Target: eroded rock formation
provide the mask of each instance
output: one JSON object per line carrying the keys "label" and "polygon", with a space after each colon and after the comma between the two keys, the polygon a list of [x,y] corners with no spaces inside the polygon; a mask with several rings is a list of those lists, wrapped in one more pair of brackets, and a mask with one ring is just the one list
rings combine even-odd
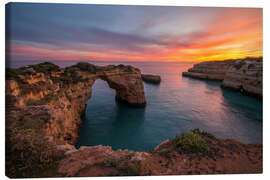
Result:
{"label": "eroded rock formation", "polygon": [[183,72],[182,75],[185,76],[200,79],[215,80],[222,81],[221,87],[227,88],[245,93],[246,94],[255,96],[262,99],[262,58],[247,58],[242,60],[234,60],[216,61],[204,62],[196,64],[192,68],[188,69],[188,72]]}
{"label": "eroded rock formation", "polygon": [[161,82],[161,77],[158,75],[144,74],[142,74],[142,80],[149,83],[158,84]]}
{"label": "eroded rock formation", "polygon": [[[206,133],[202,133],[197,130],[195,134],[191,134],[190,138],[195,137],[200,144],[196,148],[192,143],[187,146],[182,142],[193,142],[189,140],[180,141],[176,139],[163,142],[153,150],[149,152],[137,152],[126,150],[113,151],[111,147],[105,146],[82,147],[77,150],[73,145],[78,138],[81,121],[80,117],[85,108],[85,103],[91,96],[91,88],[97,78],[107,81],[110,87],[116,90],[116,99],[132,105],[141,106],[146,105],[143,85],[140,71],[130,66],[111,66],[99,67],[86,63],[82,63],[62,69],[52,63],[44,63],[17,69],[7,69],[6,76],[6,176],[11,177],[50,177],[75,176],[146,175],[184,174],[227,173],[262,173],[262,145],[247,145],[231,140],[220,140]],[[192,148],[181,152],[182,145]]]}
{"label": "eroded rock formation", "polygon": [[183,142],[178,142],[174,139],[165,141],[158,146],[153,150],[149,152],[136,152],[129,150],[121,150],[113,151],[110,146],[96,146],[88,147],[84,146],[77,150],[70,150],[66,152],[65,158],[62,159],[59,164],[58,173],[62,176],[74,177],[109,176],[142,175],[146,176],[151,175],[176,175],[199,174],[249,173],[262,173],[262,145],[245,145],[233,140],[225,140],[217,139],[213,136],[205,133],[202,133],[197,137],[195,133],[188,133],[191,135],[196,137],[196,142],[201,141],[206,142],[207,152],[202,151],[202,149],[196,149],[201,152],[192,152],[192,148],[194,151],[197,147],[190,144],[189,143],[190,149],[186,152],[179,151],[178,146]]}
{"label": "eroded rock formation", "polygon": [[262,59],[255,59],[257,60],[252,59],[248,59],[243,61],[241,60],[236,61],[227,71],[223,81],[221,85],[222,87],[231,89],[245,93],[249,95],[254,95],[260,98],[262,98],[263,94],[262,95],[263,91],[262,86],[263,80],[262,78],[263,74]]}
{"label": "eroded rock formation", "polygon": [[227,60],[223,61],[216,61],[202,62],[194,65],[192,68],[188,69],[188,72],[183,72],[182,75],[194,78],[201,79],[215,80],[222,81],[224,78],[226,73],[229,68],[234,62],[233,60]]}
{"label": "eroded rock formation", "polygon": [[47,134],[56,139],[71,143],[75,143],[78,137],[81,122],[80,117],[84,111],[86,101],[91,97],[92,91],[92,86],[96,79],[100,78],[106,81],[111,88],[115,89],[116,93],[116,99],[127,103],[134,106],[145,106],[146,102],[145,98],[144,87],[142,82],[140,70],[134,67],[121,65],[117,66],[109,65],[111,66],[100,67],[85,63],[80,63],[76,65],[62,69],[55,65],[50,63],[45,63],[21,68],[16,70],[12,69],[7,70],[6,91],[6,95],[8,100],[8,104],[15,107],[22,107],[37,105],[46,105],[53,115],[53,119],[50,124],[44,128]]}

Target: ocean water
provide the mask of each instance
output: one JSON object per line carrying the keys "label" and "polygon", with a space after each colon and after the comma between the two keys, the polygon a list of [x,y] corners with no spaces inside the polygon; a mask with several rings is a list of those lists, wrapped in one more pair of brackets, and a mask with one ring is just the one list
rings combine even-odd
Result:
{"label": "ocean water", "polygon": [[[123,64],[131,65],[140,68],[143,73],[157,74],[161,76],[162,82],[158,85],[144,83],[147,105],[145,108],[134,108],[115,101],[115,91],[109,87],[105,81],[97,80],[93,86],[93,91],[92,98],[88,100],[85,114],[83,118],[82,126],[79,139],[76,146],[109,145],[114,149],[127,149],[139,151],[145,151],[150,150],[166,139],[171,139],[180,134],[191,130],[197,128],[210,132],[219,138],[232,138],[244,143],[262,143],[262,102],[254,98],[242,95],[241,93],[231,91],[220,88],[220,82],[193,79],[181,76],[181,73],[194,65],[190,63],[164,63],[120,62]],[[121,64],[118,62],[93,62],[93,64],[101,65],[112,64]],[[63,67],[75,63],[70,61],[66,62],[56,62],[55,63]]]}

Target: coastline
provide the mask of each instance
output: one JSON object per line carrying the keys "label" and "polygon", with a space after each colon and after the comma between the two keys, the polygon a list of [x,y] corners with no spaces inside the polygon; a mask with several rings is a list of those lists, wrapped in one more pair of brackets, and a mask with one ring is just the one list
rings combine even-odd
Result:
{"label": "coastline", "polygon": [[[113,151],[108,147],[103,146],[93,147],[82,147],[77,151],[73,145],[76,142],[79,135],[80,117],[85,109],[85,103],[91,96],[91,88],[95,80],[99,77],[108,81],[110,88],[117,88],[116,86],[125,86],[126,84],[121,77],[132,79],[136,79],[136,88],[130,87],[132,89],[136,89],[136,96],[124,100],[130,104],[134,103],[144,105],[146,104],[143,89],[140,70],[129,66],[116,66],[98,67],[87,63],[61,69],[56,65],[48,63],[25,67],[19,70],[9,70],[7,76],[7,87],[6,91],[8,108],[6,112],[7,116],[6,120],[7,124],[8,140],[12,142],[7,148],[16,147],[21,144],[16,144],[17,138],[13,139],[14,133],[23,135],[25,128],[30,130],[29,135],[37,137],[39,142],[38,146],[44,144],[51,146],[53,159],[60,158],[60,166],[56,167],[60,171],[53,175],[57,177],[59,172],[63,176],[79,176],[79,172],[86,167],[81,166],[80,156],[84,154],[100,152],[102,157],[107,154],[115,154],[118,158],[125,157],[122,163],[131,163],[131,169],[123,169],[122,165],[118,166],[113,163],[106,164],[101,164],[100,167],[108,166],[115,170],[109,174],[88,174],[85,176],[122,175],[128,175],[132,174],[147,175],[150,173],[151,175],[172,174],[189,174],[189,171],[179,171],[174,169],[170,172],[168,167],[164,169],[158,166],[155,172],[140,170],[136,169],[138,162],[140,164],[144,162],[142,157],[147,156],[145,160],[155,167],[151,162],[162,159],[170,162],[172,159],[166,156],[171,153],[176,157],[181,159],[182,155],[175,151],[175,146],[170,143],[171,152],[160,149],[164,144],[159,146],[152,152],[137,152],[125,150]],[[205,141],[209,140],[209,145],[212,146],[215,139],[217,143],[226,144],[226,140],[217,140],[213,136],[209,139],[203,135],[199,134]],[[248,161],[249,169],[237,169],[236,173],[242,173],[253,172],[252,162]],[[223,170],[215,171],[207,171],[208,174],[223,173],[235,173],[224,168]],[[68,168],[74,159],[78,159],[73,163],[78,163],[78,169],[74,170]],[[96,167],[96,162],[90,159],[85,165],[90,168]],[[255,148],[257,154],[261,152],[262,148],[260,145],[250,145],[251,149]],[[239,144],[244,147],[247,145],[231,140],[230,143],[235,145]],[[29,139],[23,137],[16,137],[27,144]],[[191,174],[198,174],[196,167]],[[260,173],[263,171],[259,168],[254,173]],[[13,128],[18,128],[18,132],[13,133]],[[259,157],[256,161],[260,164],[262,160]],[[10,159],[11,164],[7,163],[7,166],[12,166],[12,158]],[[243,158],[248,158],[243,150]],[[124,97],[120,91],[118,97]],[[24,176],[31,176],[27,172]],[[19,151],[24,152],[26,147]],[[23,119],[24,124],[21,124],[21,119]],[[39,153],[48,149],[44,148]],[[54,159],[50,163],[55,163]],[[10,149],[6,149],[9,153]],[[229,159],[229,156],[224,159]],[[222,147],[215,147],[218,149]],[[109,159],[102,159],[104,161]]]}
{"label": "coastline", "polygon": [[182,76],[198,79],[220,81],[221,83],[221,87],[231,90],[243,93],[243,94],[255,97],[261,101],[263,97],[262,84],[262,77],[263,71],[262,67],[263,63],[263,57],[257,58],[250,58],[235,60],[213,61],[199,63],[194,65],[193,67],[182,73]]}

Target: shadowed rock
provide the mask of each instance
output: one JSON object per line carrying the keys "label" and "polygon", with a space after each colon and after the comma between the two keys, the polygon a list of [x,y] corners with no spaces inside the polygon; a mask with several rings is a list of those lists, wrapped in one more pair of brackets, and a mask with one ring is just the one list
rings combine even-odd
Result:
{"label": "shadowed rock", "polygon": [[[25,67],[18,69],[7,69],[6,76],[6,176],[15,178],[24,177],[94,176],[153,175],[198,174],[237,173],[262,173],[262,145],[246,145],[233,140],[221,140],[208,133],[195,130],[188,134],[181,135],[172,140],[165,141],[150,152],[136,152],[128,150],[120,150],[114,151],[108,146],[81,147],[78,151],[73,145],[77,140],[81,123],[80,117],[86,107],[85,102],[91,97],[93,85],[96,79],[100,78],[106,81],[116,92],[116,99],[135,105],[142,106],[146,105],[143,85],[140,70],[129,66],[120,65],[116,66],[112,65],[101,67],[86,63],[82,63],[62,69],[51,63],[44,63]],[[247,68],[251,69],[255,67],[247,65]]]}
{"label": "shadowed rock", "polygon": [[100,78],[108,83],[110,88],[115,89],[116,95],[116,100],[122,101],[130,105],[135,106],[144,107],[146,104],[143,82],[142,82],[140,70],[131,66],[118,65],[118,66],[111,65],[105,66],[97,66],[87,63],[81,63],[62,69],[51,63],[41,63],[41,64],[24,67],[17,69],[7,69],[6,85],[7,105],[11,107],[23,107],[31,105],[47,105],[54,116],[54,121],[44,128],[48,135],[51,135],[55,138],[66,141],[70,143],[75,143],[78,137],[79,128],[81,123],[80,117],[86,107],[85,103],[91,97],[92,91],[92,87],[96,79]]}
{"label": "shadowed rock", "polygon": [[158,84],[161,82],[161,77],[158,75],[143,74],[142,75],[142,80],[149,83]]}
{"label": "shadowed rock", "polygon": [[198,79],[202,79],[213,80],[222,81],[224,78],[226,73],[229,68],[234,62],[233,60],[227,60],[223,61],[212,61],[199,63],[194,65],[192,68],[188,69],[188,72],[183,72],[182,75],[185,76],[194,78]]}
{"label": "shadowed rock", "polygon": [[[190,133],[184,133],[171,140],[167,140],[163,142],[154,149],[148,152],[135,152],[131,150],[122,150],[120,149],[115,151],[109,146],[82,146],[79,150],[67,151],[66,156],[59,162],[58,171],[62,176],[71,177],[77,176],[80,177],[105,176],[134,176],[140,175],[144,176],[149,175],[176,175],[199,174],[251,173],[262,173],[262,145],[246,145],[234,140],[224,140],[215,138],[214,136],[208,133],[197,130]],[[191,140],[196,138],[196,144]]]}
{"label": "shadowed rock", "polygon": [[245,60],[237,60],[227,71],[223,81],[222,82],[221,87],[226,88],[242,92],[248,95],[255,96],[261,99],[263,95],[262,92],[262,73],[263,75],[262,59],[255,59],[257,60],[252,59],[249,59]]}
{"label": "shadowed rock", "polygon": [[241,92],[245,94],[255,96],[261,99],[263,95],[262,94],[262,58],[245,58],[247,59],[235,60],[215,61],[205,62],[199,63],[194,65],[193,68],[188,69],[188,72],[183,72],[182,75],[193,78],[200,79],[215,80],[222,81],[221,87]]}

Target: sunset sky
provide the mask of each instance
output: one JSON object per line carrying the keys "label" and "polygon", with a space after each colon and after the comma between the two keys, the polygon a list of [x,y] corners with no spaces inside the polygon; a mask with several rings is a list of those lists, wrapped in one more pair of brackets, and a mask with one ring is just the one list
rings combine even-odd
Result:
{"label": "sunset sky", "polygon": [[219,60],[233,58],[243,58],[249,56],[262,56],[262,9],[258,8],[216,8],[182,7],[140,6],[113,6],[103,5],[47,4],[17,3],[11,3],[6,6],[6,13],[7,17],[6,26],[6,54],[10,59],[15,61],[32,60],[90,60],[113,61],[183,61],[194,62],[210,60]]}

